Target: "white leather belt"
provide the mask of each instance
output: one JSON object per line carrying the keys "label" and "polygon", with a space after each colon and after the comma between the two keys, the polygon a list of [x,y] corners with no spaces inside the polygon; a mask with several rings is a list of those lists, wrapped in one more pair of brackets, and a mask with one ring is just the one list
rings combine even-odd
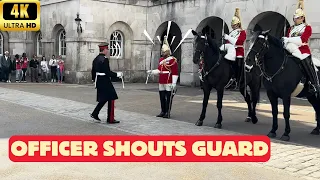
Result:
{"label": "white leather belt", "polygon": [[243,48],[245,46],[235,46],[236,48],[241,47]]}
{"label": "white leather belt", "polygon": [[106,74],[105,73],[101,73],[97,72],[96,74],[95,81],[95,86],[96,88],[97,77],[100,76],[105,76]]}
{"label": "white leather belt", "polygon": [[169,74],[171,72],[169,71],[160,71],[161,74]]}

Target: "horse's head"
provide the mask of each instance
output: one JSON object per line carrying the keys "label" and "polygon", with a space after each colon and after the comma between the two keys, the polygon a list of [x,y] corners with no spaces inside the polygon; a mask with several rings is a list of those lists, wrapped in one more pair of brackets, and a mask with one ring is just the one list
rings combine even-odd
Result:
{"label": "horse's head", "polygon": [[205,48],[207,41],[205,36],[202,36],[198,34],[198,33],[193,30],[192,29],[192,33],[195,37],[194,46],[195,51],[194,49],[193,61],[195,64],[199,64],[199,62],[202,55],[203,57],[204,50],[205,52]]}
{"label": "horse's head", "polygon": [[251,38],[250,39],[250,43],[249,41],[250,46],[246,59],[246,61],[245,59],[247,65],[252,66],[255,62],[256,64],[256,60],[263,59],[263,57],[267,52],[269,49],[269,44],[268,39],[270,30],[266,30],[268,31],[259,31],[253,32],[253,34]]}

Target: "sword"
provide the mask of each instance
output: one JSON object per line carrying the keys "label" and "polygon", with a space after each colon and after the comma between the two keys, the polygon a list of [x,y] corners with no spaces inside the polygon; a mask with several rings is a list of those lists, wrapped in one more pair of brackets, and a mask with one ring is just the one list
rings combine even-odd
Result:
{"label": "sword", "polygon": [[[153,48],[155,44],[146,30],[144,30],[144,34],[149,40],[153,45],[152,46],[151,52],[150,63],[150,70],[153,70],[151,69],[152,67],[151,68],[152,64],[152,59],[151,61],[152,58]],[[149,83],[148,82],[148,80],[151,74],[148,74],[147,77],[145,84]],[[157,37],[160,43],[160,38],[158,35]]]}
{"label": "sword", "polygon": [[175,91],[174,88],[172,88],[171,93],[169,105],[168,114],[168,118],[170,118],[171,113],[172,101],[173,97],[176,93],[177,89]]}

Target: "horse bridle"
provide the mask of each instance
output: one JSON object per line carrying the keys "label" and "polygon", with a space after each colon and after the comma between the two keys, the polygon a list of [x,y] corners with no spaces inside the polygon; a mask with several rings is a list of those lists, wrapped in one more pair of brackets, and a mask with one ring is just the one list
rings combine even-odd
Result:
{"label": "horse bridle", "polygon": [[[203,63],[200,73],[204,72],[202,73],[204,73],[203,78],[204,78],[208,75],[218,66],[219,66],[220,62],[220,55],[218,60],[213,67],[210,68],[209,71],[205,71],[205,62],[203,59]],[[204,57],[204,51],[199,50],[195,50],[195,51],[200,53],[200,57]],[[209,45],[208,40],[205,38],[204,37],[205,41],[205,47],[206,49]],[[203,38],[202,36],[201,38]]]}
{"label": "horse bridle", "polygon": [[[258,51],[253,48],[252,48],[248,51],[252,51],[256,53],[255,56],[255,60],[256,64],[259,68],[261,72],[261,75],[269,81],[272,82],[272,79],[277,75],[283,70],[285,65],[287,61],[287,57],[285,54],[285,59],[282,64],[280,68],[278,69],[276,73],[275,73],[271,76],[268,75],[265,70],[263,63],[263,61],[261,60],[265,53],[262,53],[269,49],[269,45],[267,40],[268,38],[268,36],[259,35],[258,38],[264,39],[264,40],[261,47]],[[257,42],[261,43],[260,41]]]}

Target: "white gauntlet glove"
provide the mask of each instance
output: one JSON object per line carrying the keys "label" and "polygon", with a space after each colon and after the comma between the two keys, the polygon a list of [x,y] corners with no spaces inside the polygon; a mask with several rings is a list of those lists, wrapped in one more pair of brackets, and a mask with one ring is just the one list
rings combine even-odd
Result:
{"label": "white gauntlet glove", "polygon": [[119,78],[123,77],[123,73],[121,72],[117,72],[117,77]]}
{"label": "white gauntlet glove", "polygon": [[160,73],[161,72],[157,69],[153,70],[148,70],[147,73],[151,75],[156,75]]}
{"label": "white gauntlet glove", "polygon": [[230,36],[226,34],[225,33],[224,38],[225,40],[229,40]]}
{"label": "white gauntlet glove", "polygon": [[172,82],[171,87],[174,91],[176,89],[176,85],[178,78],[178,76],[176,75],[172,75]]}
{"label": "white gauntlet glove", "polygon": [[286,45],[289,41],[287,37],[282,37],[281,39],[282,41],[284,46],[286,46]]}

